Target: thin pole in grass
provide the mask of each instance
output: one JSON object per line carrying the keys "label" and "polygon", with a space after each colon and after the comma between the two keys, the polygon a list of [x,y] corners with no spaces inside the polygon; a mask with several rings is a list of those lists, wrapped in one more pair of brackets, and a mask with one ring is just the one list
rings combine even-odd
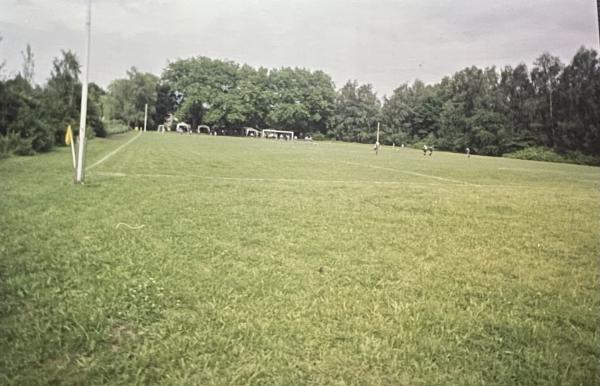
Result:
{"label": "thin pole in grass", "polygon": [[85,51],[83,74],[81,106],[79,132],[79,143],[78,160],[76,170],[75,183],[84,184],[85,175],[84,177],[85,165],[86,137],[85,138],[88,89],[89,66],[91,35],[91,0],[88,0],[88,4],[86,24],[87,36]]}
{"label": "thin pole in grass", "polygon": [[146,132],[147,126],[147,120],[148,108],[148,104],[145,104],[145,108],[144,125],[144,132]]}
{"label": "thin pole in grass", "polygon": [[381,123],[377,122],[377,128],[376,141],[374,149],[375,149],[376,155],[378,155],[378,153],[380,145],[379,140],[380,124]]}

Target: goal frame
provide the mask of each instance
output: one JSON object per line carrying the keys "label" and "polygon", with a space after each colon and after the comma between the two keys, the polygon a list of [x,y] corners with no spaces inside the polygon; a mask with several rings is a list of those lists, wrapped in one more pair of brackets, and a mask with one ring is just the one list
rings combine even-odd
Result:
{"label": "goal frame", "polygon": [[293,131],[289,131],[270,129],[263,129],[261,132],[261,134],[262,138],[267,139],[267,138],[266,134],[271,133],[277,134],[281,134],[290,135],[290,140],[293,141],[294,141],[294,133]]}

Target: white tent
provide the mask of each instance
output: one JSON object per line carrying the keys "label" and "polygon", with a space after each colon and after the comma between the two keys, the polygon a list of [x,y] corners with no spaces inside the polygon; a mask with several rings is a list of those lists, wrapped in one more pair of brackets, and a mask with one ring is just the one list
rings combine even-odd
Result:
{"label": "white tent", "polygon": [[208,135],[209,134],[211,133],[211,130],[209,126],[205,125],[199,125],[197,128],[197,132],[199,133],[203,132],[204,129]]}

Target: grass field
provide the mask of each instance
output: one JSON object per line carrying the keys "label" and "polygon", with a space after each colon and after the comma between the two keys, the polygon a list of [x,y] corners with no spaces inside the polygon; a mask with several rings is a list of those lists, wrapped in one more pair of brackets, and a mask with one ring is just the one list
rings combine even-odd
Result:
{"label": "grass field", "polygon": [[425,157],[418,151],[385,149],[376,157],[368,145],[335,143],[295,144],[240,138],[129,133],[89,142],[87,185],[74,187],[68,148],[40,156],[0,160],[0,384],[122,384],[239,385],[243,384],[312,385],[600,385],[600,168],[440,153]]}

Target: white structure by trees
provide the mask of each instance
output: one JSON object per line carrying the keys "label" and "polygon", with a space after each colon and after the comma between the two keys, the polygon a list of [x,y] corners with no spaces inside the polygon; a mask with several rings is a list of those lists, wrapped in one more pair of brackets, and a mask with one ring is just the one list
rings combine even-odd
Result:
{"label": "white structure by trees", "polygon": [[290,131],[277,130],[271,129],[265,129],[261,131],[262,134],[261,134],[263,138],[281,139],[292,140],[294,139],[294,132]]}
{"label": "white structure by trees", "polygon": [[205,125],[198,125],[197,129],[197,133],[199,134],[205,131],[206,131],[207,134],[210,134],[211,132],[211,130],[209,126]]}
{"label": "white structure by trees", "polygon": [[258,137],[259,133],[260,132],[256,129],[251,127],[245,127],[244,129],[245,133],[245,137],[246,136]]}
{"label": "white structure by trees", "polygon": [[191,134],[191,125],[188,124],[184,122],[181,122],[177,124],[176,128],[176,132],[181,133],[185,132],[184,131]]}

